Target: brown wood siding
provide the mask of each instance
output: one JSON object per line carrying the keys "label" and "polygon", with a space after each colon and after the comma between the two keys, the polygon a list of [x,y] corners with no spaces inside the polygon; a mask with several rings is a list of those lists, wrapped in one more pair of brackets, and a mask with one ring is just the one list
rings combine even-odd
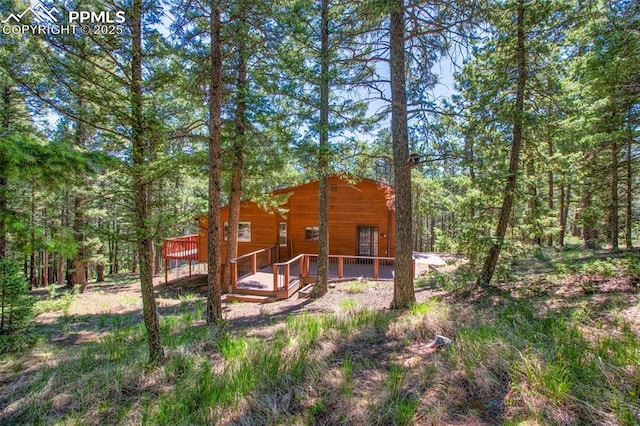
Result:
{"label": "brown wood siding", "polygon": [[[245,202],[241,204],[240,222],[247,222],[251,223],[251,242],[238,242],[238,256],[269,247],[277,244],[278,240],[277,230],[278,216],[275,212],[266,212],[259,207],[256,203],[250,202]],[[206,262],[206,254],[207,246],[206,242],[207,234],[207,216],[204,215],[199,218],[200,229],[199,250],[199,262]],[[228,206],[221,207],[221,225],[224,230],[224,226],[228,221]],[[226,260],[227,242],[225,238],[221,248],[221,257]]]}
{"label": "brown wood siding", "polygon": [[[394,257],[395,234],[394,215],[390,207],[393,192],[388,187],[371,180],[365,180],[352,184],[333,175],[329,180],[329,250],[331,255],[357,255],[357,226],[370,226],[378,228],[378,256]],[[280,259],[293,257],[301,253],[317,253],[317,241],[306,241],[306,227],[318,226],[318,182],[314,181],[297,187],[275,191],[274,195],[293,192],[284,208],[288,210],[285,218],[274,212],[266,212],[253,202],[243,203],[240,214],[240,222],[251,222],[252,242],[239,242],[238,251],[240,255],[278,244],[279,239],[278,230],[278,223],[286,220],[288,247],[281,249]],[[206,262],[206,230],[207,218],[205,214],[199,218],[200,229],[199,259]],[[221,208],[221,223],[228,221],[228,207]],[[222,245],[222,257],[226,257],[226,244]]]}

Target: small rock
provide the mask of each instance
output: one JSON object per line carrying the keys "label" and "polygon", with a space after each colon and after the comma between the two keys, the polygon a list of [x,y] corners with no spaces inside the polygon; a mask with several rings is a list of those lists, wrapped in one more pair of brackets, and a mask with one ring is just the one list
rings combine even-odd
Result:
{"label": "small rock", "polygon": [[433,341],[426,345],[426,347],[431,348],[436,348],[444,346],[449,344],[452,343],[452,339],[440,335],[436,335]]}

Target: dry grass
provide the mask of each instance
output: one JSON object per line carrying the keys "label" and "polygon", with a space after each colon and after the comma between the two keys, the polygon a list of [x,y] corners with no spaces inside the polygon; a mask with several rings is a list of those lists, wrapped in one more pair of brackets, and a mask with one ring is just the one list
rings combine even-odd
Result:
{"label": "dry grass", "polygon": [[[640,423],[640,343],[637,294],[625,287],[608,287],[601,282],[596,293],[573,292],[573,275],[551,277],[551,270],[543,268],[517,283],[505,281],[501,296],[474,293],[470,298],[452,297],[435,288],[419,291],[419,304],[403,312],[384,310],[389,284],[372,282],[352,288],[347,282],[318,302],[291,301],[260,307],[232,306],[228,325],[212,333],[201,324],[202,301],[197,298],[177,300],[161,321],[168,359],[162,367],[147,369],[144,333],[136,319],[91,318],[86,327],[98,327],[94,339],[78,340],[78,317],[70,315],[48,323],[47,327],[60,327],[47,336],[67,335],[57,345],[42,340],[27,355],[3,358],[0,379],[0,424],[235,424],[239,425],[292,424],[330,425],[389,424],[616,424],[631,425]],[[437,348],[428,345],[436,334],[453,338],[452,344]],[[612,271],[599,257],[598,270]],[[625,280],[623,272],[610,279]]]}

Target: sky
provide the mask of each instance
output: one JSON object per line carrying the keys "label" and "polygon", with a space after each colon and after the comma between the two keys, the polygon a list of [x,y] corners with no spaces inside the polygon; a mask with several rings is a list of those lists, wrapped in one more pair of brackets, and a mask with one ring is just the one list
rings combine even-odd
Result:
{"label": "sky", "polygon": [[[450,97],[455,93],[453,76],[454,72],[454,66],[449,58],[444,57],[444,59],[433,67],[433,72],[439,76],[439,82],[434,89],[433,94],[435,99]],[[389,103],[385,100],[376,98],[376,94],[369,92],[363,88],[359,88],[351,93],[343,92],[338,95],[358,100],[369,99],[368,111],[368,115],[371,116],[389,108]],[[41,122],[37,125],[42,129],[53,128],[59,119],[59,115],[52,111],[47,111],[47,113],[36,118]],[[165,13],[163,20],[157,27],[160,32],[166,36],[172,35],[169,29],[172,21],[170,14]],[[377,65],[379,74],[383,77],[388,76],[388,63],[381,62]],[[384,96],[390,98],[390,89],[387,84],[384,88]],[[372,139],[372,136],[362,134],[357,136],[363,140]],[[382,127],[389,123],[390,117],[386,117],[381,123]],[[38,0],[30,0],[31,6],[34,7],[38,4]]]}

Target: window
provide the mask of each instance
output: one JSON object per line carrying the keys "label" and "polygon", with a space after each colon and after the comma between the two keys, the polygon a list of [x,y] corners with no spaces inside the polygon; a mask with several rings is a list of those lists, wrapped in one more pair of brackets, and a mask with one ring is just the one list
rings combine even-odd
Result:
{"label": "window", "polygon": [[306,235],[305,239],[308,241],[318,241],[319,235],[319,227],[317,226],[314,226],[310,227],[306,227],[305,230]]}
{"label": "window", "polygon": [[287,245],[287,223],[285,222],[280,222],[279,225],[279,246],[282,247],[286,247]]}
{"label": "window", "polygon": [[[238,235],[238,242],[251,242],[251,222],[239,222]],[[224,222],[224,240],[227,241],[228,239],[229,226],[228,222]]]}

